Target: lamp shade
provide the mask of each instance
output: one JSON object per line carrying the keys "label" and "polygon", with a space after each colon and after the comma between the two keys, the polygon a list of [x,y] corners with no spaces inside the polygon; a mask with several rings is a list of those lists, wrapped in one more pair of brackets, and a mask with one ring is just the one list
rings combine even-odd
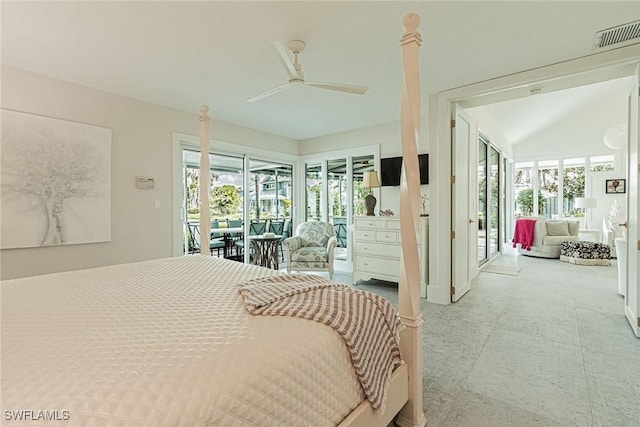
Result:
{"label": "lamp shade", "polygon": [[381,187],[381,185],[376,171],[366,171],[365,173],[364,171],[363,182],[362,187],[367,189],[372,188],[376,188]]}
{"label": "lamp shade", "polygon": [[590,198],[576,198],[575,201],[575,207],[578,208],[596,208],[597,206],[597,199],[592,197],[588,197]]}
{"label": "lamp shade", "polygon": [[625,148],[627,145],[628,135],[627,126],[626,122],[621,124],[618,124],[608,129],[604,135],[603,139],[606,146],[612,149],[619,150]]}

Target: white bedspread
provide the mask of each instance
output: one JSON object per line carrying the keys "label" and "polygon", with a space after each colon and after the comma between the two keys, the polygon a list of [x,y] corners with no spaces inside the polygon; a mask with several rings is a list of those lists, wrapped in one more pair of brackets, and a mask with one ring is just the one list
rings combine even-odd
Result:
{"label": "white bedspread", "polygon": [[[334,426],[365,398],[342,338],[328,326],[302,319],[278,317],[252,316],[246,312],[236,286],[239,282],[276,273],[269,270],[211,257],[187,256],[6,281],[2,285],[2,425],[128,426]],[[9,422],[7,417],[64,417],[67,410],[67,421]]]}

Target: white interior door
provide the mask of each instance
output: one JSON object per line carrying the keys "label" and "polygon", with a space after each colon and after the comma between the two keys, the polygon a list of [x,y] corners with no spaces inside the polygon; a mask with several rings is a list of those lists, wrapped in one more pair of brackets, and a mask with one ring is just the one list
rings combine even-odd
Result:
{"label": "white interior door", "polygon": [[636,67],[636,75],[629,96],[629,118],[628,122],[629,140],[627,193],[627,222],[628,226],[627,235],[627,287],[625,295],[625,313],[636,335],[640,338],[640,300],[638,268],[640,240],[638,234],[639,199],[638,194],[638,177],[640,170],[640,164],[638,150],[640,113],[638,104],[640,95],[638,81],[640,77],[639,69]]}
{"label": "white interior door", "polygon": [[471,164],[471,146],[476,151],[476,145],[472,137],[473,127],[472,121],[465,111],[456,104],[453,120],[452,133],[452,167],[453,175],[451,188],[452,188],[452,279],[451,299],[453,302],[458,301],[470,288],[471,276],[470,272],[472,263],[476,265],[476,248],[474,231],[476,224],[471,214],[472,202],[471,194],[476,195],[475,187],[471,192],[470,178]]}

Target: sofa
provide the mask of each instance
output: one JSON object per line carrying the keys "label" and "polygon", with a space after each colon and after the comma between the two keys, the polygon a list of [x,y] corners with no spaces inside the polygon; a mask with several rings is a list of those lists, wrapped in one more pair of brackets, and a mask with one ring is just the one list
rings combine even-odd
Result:
{"label": "sofa", "polygon": [[560,219],[556,220],[551,220],[541,217],[528,217],[524,219],[534,219],[535,221],[533,236],[533,241],[530,249],[523,249],[520,245],[518,248],[518,253],[529,256],[548,258],[560,258],[561,248],[562,242],[579,242],[579,229],[580,225],[579,221],[572,221]]}

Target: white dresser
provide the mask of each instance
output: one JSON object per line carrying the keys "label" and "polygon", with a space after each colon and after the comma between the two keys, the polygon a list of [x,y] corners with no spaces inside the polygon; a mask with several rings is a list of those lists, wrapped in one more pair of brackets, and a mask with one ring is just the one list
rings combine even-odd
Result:
{"label": "white dresser", "polygon": [[[398,282],[399,278],[401,250],[400,221],[399,217],[358,216],[354,218],[353,251],[354,261],[353,284],[360,280],[367,280],[373,278],[390,281]],[[426,287],[428,283],[428,232],[429,226],[428,217],[420,217],[417,239],[421,276],[421,293],[426,297]]]}

